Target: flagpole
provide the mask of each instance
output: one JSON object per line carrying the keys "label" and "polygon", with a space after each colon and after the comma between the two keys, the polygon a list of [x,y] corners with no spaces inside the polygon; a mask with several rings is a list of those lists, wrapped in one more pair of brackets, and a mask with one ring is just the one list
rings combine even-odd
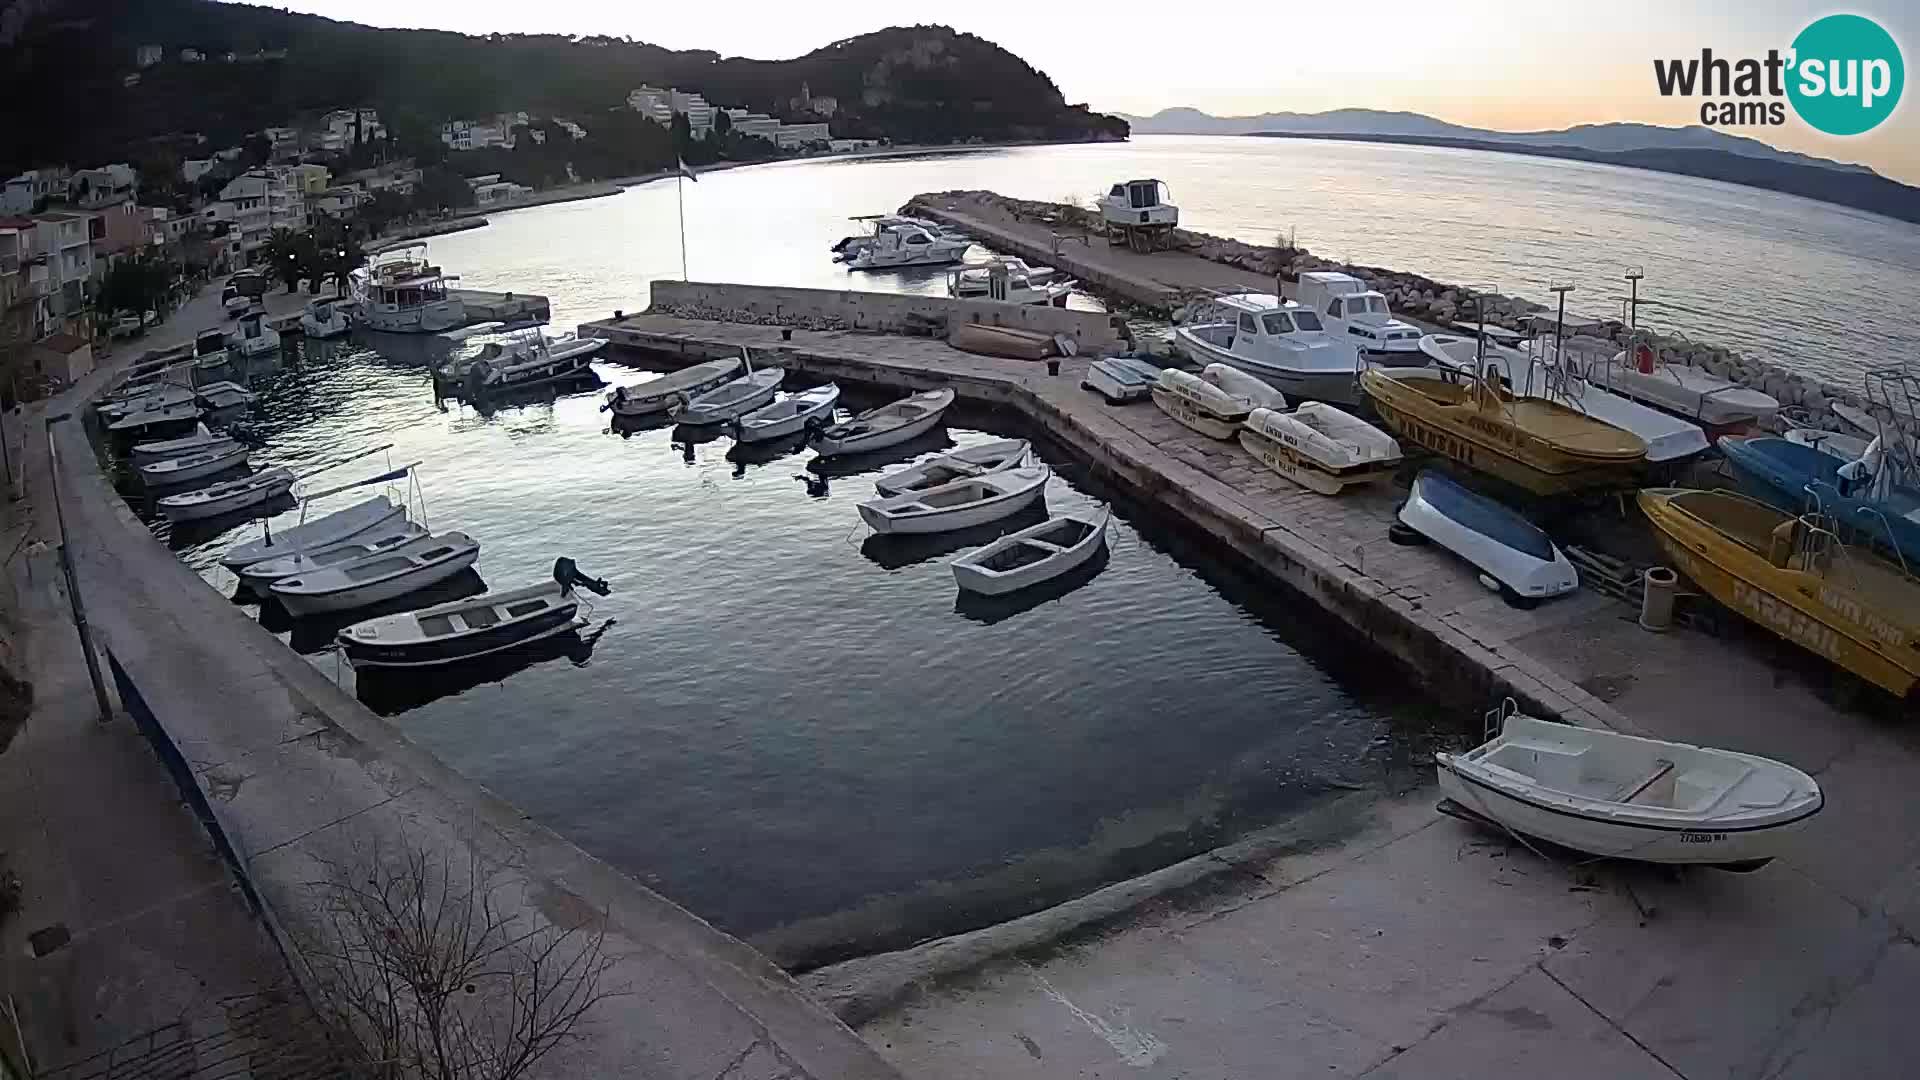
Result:
{"label": "flagpole", "polygon": [[682,258],[682,282],[689,280],[687,261],[684,210],[684,197],[685,165],[677,160],[676,181],[681,254]]}

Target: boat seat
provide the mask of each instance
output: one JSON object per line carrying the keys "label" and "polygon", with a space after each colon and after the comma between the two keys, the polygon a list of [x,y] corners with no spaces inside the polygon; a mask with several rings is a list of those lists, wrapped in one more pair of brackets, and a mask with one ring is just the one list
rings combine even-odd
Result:
{"label": "boat seat", "polygon": [[[1624,803],[1631,803],[1654,792],[1655,787],[1662,779],[1670,777],[1675,768],[1675,762],[1665,759],[1658,759],[1655,763],[1655,767],[1644,777],[1621,786],[1609,800]],[[1673,786],[1670,780],[1663,788],[1666,797],[1665,801],[1671,802]],[[1646,801],[1658,802],[1663,800],[1655,798]]]}

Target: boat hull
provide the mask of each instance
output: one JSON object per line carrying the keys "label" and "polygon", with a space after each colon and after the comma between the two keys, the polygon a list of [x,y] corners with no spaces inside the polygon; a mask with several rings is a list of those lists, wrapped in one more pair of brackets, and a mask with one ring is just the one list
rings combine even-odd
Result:
{"label": "boat hull", "polygon": [[990,596],[1006,595],[1052,579],[1075,570],[1094,557],[1105,543],[1106,516],[1084,522],[1095,530],[1078,543],[1064,547],[1053,545],[1057,552],[1042,560],[1024,565],[1004,573],[991,572],[975,564],[975,560],[1035,538],[1044,538],[1049,531],[1058,529],[1062,521],[1080,520],[1070,515],[1017,532],[951,564],[957,586],[964,590]]}
{"label": "boat hull", "polygon": [[325,593],[302,593],[284,592],[277,587],[270,589],[271,594],[290,614],[299,617],[351,610],[384,602],[427,587],[450,578],[473,565],[479,554],[476,544],[445,559],[417,567],[393,577]]}
{"label": "boat hull", "polygon": [[792,437],[808,429],[809,425],[820,425],[830,422],[838,400],[838,391],[835,387],[832,393],[815,395],[804,407],[775,421],[755,424],[751,415],[743,415],[734,434],[736,441],[744,443],[768,442]]}
{"label": "boat hull", "polygon": [[823,457],[858,454],[882,450],[907,442],[932,430],[943,421],[945,409],[939,409],[901,425],[847,438],[834,438],[824,435],[812,443],[814,449]]}
{"label": "boat hull", "polygon": [[1836,457],[1785,439],[1724,437],[1718,444],[1733,470],[1740,487],[1761,500],[1789,513],[1800,513],[1810,508],[1809,486],[1818,496],[1820,506],[1844,525],[1846,534],[1863,538],[1875,546],[1898,553],[1911,566],[1920,568],[1920,518],[1920,494],[1909,488],[1894,488],[1890,502],[1878,502],[1841,494],[1837,472],[1843,463]]}
{"label": "boat hull", "polygon": [[[1572,592],[1578,587],[1578,574],[1562,552],[1529,523],[1508,524],[1519,517],[1498,504],[1428,472],[1421,473],[1397,514],[1397,520],[1475,567],[1525,602],[1546,599]],[[1442,491],[1435,485],[1449,485]]]}
{"label": "boat hull", "polygon": [[1091,364],[1081,386],[1100,394],[1110,405],[1138,401],[1149,397],[1158,373],[1157,367],[1151,375],[1127,365],[1119,365],[1110,360],[1098,360]]}
{"label": "boat hull", "polygon": [[1323,495],[1337,495],[1348,487],[1376,482],[1392,475],[1398,462],[1374,463],[1351,468],[1333,468],[1296,448],[1255,429],[1243,427],[1237,433],[1238,441],[1250,455],[1281,476]]}
{"label": "boat hull", "polygon": [[942,455],[916,466],[886,474],[875,480],[875,489],[881,496],[892,496],[915,490],[923,490],[966,477],[988,475],[1019,467],[1027,458],[1031,445],[1028,440],[1011,439],[997,441]]}
{"label": "boat hull", "polygon": [[1183,327],[1175,330],[1175,342],[1191,361],[1202,366],[1218,363],[1258,378],[1291,399],[1317,400],[1342,405],[1358,405],[1362,399],[1353,370],[1304,370],[1283,368],[1254,361],[1208,342]]}
{"label": "boat hull", "polygon": [[1188,399],[1157,386],[1151,390],[1152,399],[1162,411],[1188,428],[1214,439],[1231,441],[1240,427],[1245,416],[1225,416],[1205,409]]}
{"label": "boat hull", "polygon": [[[902,514],[888,513],[877,505],[881,500],[860,504],[859,511],[863,519],[876,533],[892,535],[914,535],[955,531],[989,523],[1011,516],[1042,500],[1049,473],[1042,467],[1038,476],[1003,494],[974,502],[921,512]],[[1016,476],[1008,478],[1019,484],[1023,478]]]}
{"label": "boat hull", "polygon": [[452,664],[500,652],[576,630],[577,601],[570,600],[520,622],[501,624],[446,640],[435,639],[413,642],[376,644],[362,641],[343,634],[337,638],[350,664],[356,668],[421,668]]}
{"label": "boat hull", "polygon": [[368,329],[392,333],[437,333],[456,328],[466,321],[464,305],[460,300],[450,299],[417,307],[397,308],[364,302],[360,308],[360,318]]}
{"label": "boat hull", "polygon": [[351,332],[351,326],[344,317],[337,316],[329,321],[323,323],[303,314],[300,326],[304,337],[316,339],[328,339],[343,336]]}
{"label": "boat hull", "polygon": [[685,398],[695,397],[736,378],[742,364],[736,359],[729,361],[712,361],[691,367],[636,386],[618,387],[608,394],[608,408],[617,415],[635,417],[662,414]]}
{"label": "boat hull", "polygon": [[281,532],[276,543],[264,538],[238,546],[221,557],[221,565],[231,570],[269,559],[293,555],[335,545],[404,520],[406,509],[382,495]]}
{"label": "boat hull", "polygon": [[171,503],[166,499],[159,500],[159,512],[170,521],[177,522],[206,519],[246,509],[266,503],[291,491],[295,480],[289,474],[216,498],[185,503]]}
{"label": "boat hull", "polygon": [[204,452],[211,455],[204,460],[175,469],[167,469],[160,467],[184,459],[180,458],[165,459],[137,468],[143,483],[150,487],[167,487],[207,478],[247,462],[247,451],[235,442],[224,448],[207,448]]}

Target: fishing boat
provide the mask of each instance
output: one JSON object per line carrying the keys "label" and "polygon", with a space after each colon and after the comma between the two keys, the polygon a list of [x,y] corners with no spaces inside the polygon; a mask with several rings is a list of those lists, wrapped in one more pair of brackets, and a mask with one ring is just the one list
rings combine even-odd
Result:
{"label": "fishing boat", "polygon": [[303,335],[310,338],[323,339],[341,336],[350,332],[351,326],[341,303],[334,298],[320,298],[309,302],[302,313],[300,324]]}
{"label": "fishing boat", "polygon": [[1780,408],[1780,402],[1772,396],[1734,382],[1701,368],[1661,361],[1651,346],[1637,342],[1630,351],[1617,352],[1608,362],[1592,364],[1585,373],[1590,382],[1707,425],[1718,433],[1758,426],[1771,420]]}
{"label": "fishing boat", "polygon": [[557,559],[552,581],[524,588],[495,593],[360,622],[341,630],[336,638],[348,660],[355,668],[421,668],[455,663],[500,652],[578,629],[583,623],[576,618],[582,602],[574,589],[583,588],[602,596],[610,592],[606,581],[587,577],[579,572],[571,559]]}
{"label": "fishing boat", "polygon": [[201,331],[196,335],[193,345],[192,361],[195,367],[203,369],[213,369],[225,365],[229,359],[230,342],[225,331],[219,328],[211,328]]}
{"label": "fishing boat", "polygon": [[1336,495],[1349,486],[1371,482],[1391,476],[1403,457],[1398,443],[1383,431],[1333,406],[1319,402],[1307,402],[1291,413],[1256,407],[1237,433],[1238,441],[1251,455],[1280,475],[1321,494]]}
{"label": "fishing boat", "polygon": [[1646,443],[1639,437],[1551,401],[1515,397],[1493,381],[1469,375],[1449,378],[1423,377],[1424,372],[1392,372],[1375,369],[1361,374],[1361,384],[1387,428],[1404,444],[1410,442],[1538,495],[1556,495],[1585,490],[1636,486],[1646,463]]}
{"label": "fishing boat", "polygon": [[1920,567],[1920,489],[1893,483],[1890,475],[1881,483],[1845,480],[1841,474],[1847,463],[1828,453],[1783,438],[1725,436],[1718,444],[1742,489],[1789,513],[1815,509],[1832,516],[1843,536],[1866,541],[1896,553],[1911,566]]}
{"label": "fishing boat", "polygon": [[1491,587],[1497,587],[1508,600],[1522,607],[1576,590],[1579,581],[1572,564],[1541,528],[1501,503],[1466,488],[1437,470],[1425,469],[1419,473],[1397,515],[1399,522],[1477,568]]}
{"label": "fishing boat", "polygon": [[262,595],[273,582],[345,563],[355,562],[391,552],[428,537],[429,531],[423,526],[403,518],[333,544],[315,545],[300,553],[280,556],[259,561],[240,567],[236,574],[244,587]]}
{"label": "fishing boat", "polygon": [[191,453],[157,459],[134,466],[143,483],[149,488],[176,485],[216,475],[229,469],[246,465],[248,449],[231,439],[213,441]]}
{"label": "fishing boat", "polygon": [[1098,393],[1110,404],[1128,403],[1149,397],[1163,366],[1152,359],[1129,356],[1120,356],[1095,360],[1090,365],[1080,386]]}
{"label": "fishing boat", "polygon": [[1018,257],[996,256],[983,263],[968,264],[949,270],[947,276],[947,295],[961,299],[981,299],[1024,305],[1065,307],[1074,282],[1060,277],[1052,267],[1031,267]]}
{"label": "fishing boat", "polygon": [[296,617],[350,610],[386,601],[442,581],[470,567],[477,559],[480,545],[465,533],[455,532],[439,536],[425,536],[401,546],[356,560],[336,564],[272,582],[269,594]]}
{"label": "fishing boat", "polygon": [[664,413],[684,399],[697,396],[715,388],[736,377],[745,362],[744,357],[706,361],[647,382],[628,386],[618,386],[609,392],[603,411],[609,410],[620,416],[635,417]]}
{"label": "fishing boat", "polygon": [[195,453],[214,445],[233,440],[225,434],[216,435],[203,424],[197,424],[191,434],[173,439],[147,441],[134,444],[130,450],[130,459],[135,466],[172,457]]}
{"label": "fishing boat", "polygon": [[1920,583],[1910,570],[1840,541],[1831,518],[1817,514],[1797,516],[1735,492],[1658,488],[1641,491],[1637,500],[1677,570],[1719,603],[1776,634],[1901,697],[1910,693],[1920,676]]}
{"label": "fishing boat", "polygon": [[1152,392],[1153,401],[1164,412],[1189,428],[1215,439],[1232,439],[1254,407],[1249,399],[1235,395],[1195,375],[1173,368],[1161,370]]}
{"label": "fishing boat", "polygon": [[1204,381],[1210,383],[1232,396],[1248,400],[1254,407],[1275,410],[1284,410],[1288,408],[1287,400],[1282,393],[1263,380],[1226,364],[1208,364],[1199,377]]}
{"label": "fishing boat", "polygon": [[924,434],[938,425],[957,396],[951,388],[920,392],[859,414],[846,421],[825,428],[811,440],[810,445],[823,457],[872,452],[894,446]]}
{"label": "fishing boat", "polygon": [[193,392],[199,403],[209,411],[217,412],[230,409],[249,407],[257,401],[257,395],[231,380],[221,380],[196,386]]}
{"label": "fishing boat", "polygon": [[1186,322],[1174,330],[1174,345],[1195,364],[1221,363],[1239,369],[1262,379],[1289,397],[1326,401],[1338,404],[1357,404],[1360,400],[1354,379],[1365,365],[1356,347],[1326,334],[1316,312],[1271,294],[1245,293],[1219,296],[1196,307]]}
{"label": "fishing boat", "polygon": [[99,403],[97,410],[102,418],[110,421],[119,419],[138,411],[163,409],[172,406],[194,402],[196,395],[192,388],[182,385],[153,385],[142,392],[118,400]]}
{"label": "fishing boat", "polygon": [[1367,354],[1404,360],[1419,351],[1420,329],[1393,316],[1385,295],[1348,273],[1330,271],[1309,271],[1298,275],[1297,301],[1318,314],[1327,332],[1334,337],[1346,339]]}
{"label": "fishing boat", "polygon": [[676,423],[685,426],[702,426],[724,423],[757,409],[771,401],[785,374],[784,369],[775,367],[753,370],[700,395],[686,399],[684,403],[669,410],[669,414]]}
{"label": "fishing boat", "polygon": [[1704,865],[1751,872],[1783,853],[1789,836],[1823,808],[1823,794],[1813,778],[1789,765],[1754,755],[1627,735],[1603,729],[1546,722],[1516,712],[1505,717],[1498,735],[1468,753],[1435,753],[1439,785],[1447,800],[1440,809],[1591,855],[1656,863]]}
{"label": "fishing boat", "polygon": [[853,219],[868,221],[872,229],[870,236],[844,240],[836,248],[836,259],[843,261],[849,269],[872,270],[959,263],[971,245],[970,240],[937,230],[919,222],[894,216]]}
{"label": "fishing boat", "polygon": [[457,327],[467,321],[463,301],[449,290],[450,283],[457,280],[446,275],[428,260],[426,243],[412,243],[391,248],[376,255],[371,265],[353,272],[352,279],[358,319],[372,330],[402,333],[436,333]]}
{"label": "fishing boat", "polygon": [[244,477],[161,498],[154,503],[160,514],[170,521],[177,522],[205,519],[256,507],[288,494],[297,479],[288,469],[276,467]]}
{"label": "fishing boat", "polygon": [[932,488],[866,501],[859,505],[860,516],[875,532],[885,534],[916,534],[952,531],[996,521],[1020,511],[1042,499],[1050,471],[1045,465],[1032,465],[951,482]]}
{"label": "fishing boat", "polygon": [[237,318],[235,331],[229,338],[229,354],[247,358],[277,354],[281,346],[280,334],[265,322],[265,311],[254,310]]}
{"label": "fishing boat", "polygon": [[992,596],[1007,594],[1054,578],[1078,568],[1094,556],[1104,543],[1109,511],[1094,513],[1085,511],[1064,514],[1051,520],[1014,532],[951,562],[956,584],[964,590]]}
{"label": "fishing boat", "polygon": [[[260,561],[313,551],[403,523],[406,519],[406,509],[382,494],[323,516],[234,547],[220,558],[221,565],[233,571]],[[302,513],[311,502],[310,498],[302,502]]]}
{"label": "fishing boat", "polygon": [[734,421],[733,433],[736,441],[748,443],[772,441],[791,437],[804,431],[823,429],[831,423],[840,392],[836,384],[828,384],[788,394],[782,398],[743,415]]}
{"label": "fishing boat", "polygon": [[503,342],[486,342],[477,356],[469,360],[445,366],[438,372],[443,380],[462,382],[470,396],[526,388],[578,377],[590,371],[590,358],[607,345],[606,340],[569,338],[551,341],[536,327],[516,339]]}
{"label": "fishing boat", "polygon": [[939,455],[915,466],[885,474],[875,480],[875,488],[882,497],[937,487],[958,480],[1020,467],[1028,462],[1030,443],[1023,438],[993,441]]}

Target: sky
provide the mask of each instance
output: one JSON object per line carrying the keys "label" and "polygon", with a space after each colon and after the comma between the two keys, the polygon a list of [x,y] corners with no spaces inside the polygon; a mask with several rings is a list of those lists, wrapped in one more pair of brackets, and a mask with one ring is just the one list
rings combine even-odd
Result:
{"label": "sky", "polygon": [[[1227,5],[1216,19],[1174,4],[1116,0],[1090,4],[980,3],[917,11],[894,0],[837,0],[831,3],[640,4],[629,0],[543,0],[535,4],[463,0],[270,0],[271,5],[372,25],[426,27],[470,33],[508,32],[621,35],[675,49],[699,48],[761,59],[789,58],[842,38],[913,20],[938,21],[994,41],[1051,76],[1070,102],[1140,115],[1183,104],[1222,116],[1357,107],[1421,112],[1455,123],[1506,130],[1528,130],[1617,121],[1678,125],[1699,123],[1699,99],[1661,98],[1655,87],[1652,59],[1697,56],[1704,46],[1735,59],[1787,48],[1799,30],[1818,16],[1844,10],[1875,18],[1899,40],[1908,66],[1920,59],[1920,2],[1878,0],[1841,6],[1798,0],[1622,0],[1606,5],[1530,0],[1361,0],[1355,3]],[[1910,89],[1894,116],[1866,135],[1844,138],[1822,135],[1789,113],[1785,126],[1729,129],[1783,148],[1871,166],[1909,184],[1920,182],[1920,92]]]}

